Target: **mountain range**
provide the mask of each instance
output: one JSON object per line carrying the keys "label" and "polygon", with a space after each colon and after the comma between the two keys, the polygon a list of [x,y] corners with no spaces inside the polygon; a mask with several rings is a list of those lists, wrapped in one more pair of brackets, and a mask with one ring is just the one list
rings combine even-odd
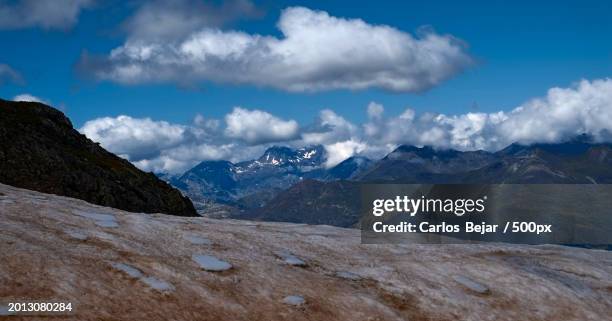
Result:
{"label": "mountain range", "polygon": [[359,184],[370,183],[439,184],[601,184],[612,183],[612,144],[594,142],[591,136],[580,135],[561,143],[539,144],[513,144],[497,152],[444,150],[426,146],[421,147],[402,145],[378,161],[359,156],[351,157],[331,168],[323,167],[327,155],[324,148],[319,146],[296,149],[285,147],[272,147],[256,160],[234,164],[224,161],[206,161],[188,171],[172,183],[195,201],[197,209],[207,216],[215,207],[197,206],[201,204],[225,204],[224,215],[237,218],[334,225],[348,227],[358,225]]}
{"label": "mountain range", "polygon": [[294,149],[287,147],[275,146],[268,149],[257,159],[235,163],[223,160],[215,161],[204,161],[178,177],[170,178],[169,182],[181,190],[192,199],[200,212],[208,212],[222,206],[232,210],[260,207],[279,193],[306,178],[322,178],[327,174],[322,168],[327,156],[325,149],[321,145]]}
{"label": "mountain range", "polygon": [[221,160],[203,162],[179,176],[162,176],[167,183],[150,173],[144,173],[127,161],[107,151],[74,129],[69,119],[59,111],[41,103],[0,101],[0,182],[43,192],[78,198],[97,204],[132,211],[150,213],[158,212],[186,216],[203,215],[207,216],[336,225],[345,227],[358,226],[359,185],[369,183],[441,184],[612,184],[612,144],[595,142],[589,135],[579,135],[562,143],[513,144],[497,152],[477,151],[462,151],[403,145],[377,161],[360,156],[351,157],[330,168],[325,166],[328,157],[326,149],[319,145],[297,148],[278,146],[269,147],[259,158],[237,163]]}

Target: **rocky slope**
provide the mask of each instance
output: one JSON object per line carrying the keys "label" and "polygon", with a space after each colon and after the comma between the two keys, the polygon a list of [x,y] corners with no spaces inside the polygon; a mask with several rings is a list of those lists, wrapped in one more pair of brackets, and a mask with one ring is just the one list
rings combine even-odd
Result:
{"label": "rocky slope", "polygon": [[154,213],[159,212],[184,216],[192,216],[197,215],[190,200],[182,196],[180,192],[150,173],[144,173],[127,161],[105,150],[74,129],[70,121],[59,111],[43,104],[31,102],[11,102],[0,99],[0,182],[25,188],[82,199],[93,203],[136,212]]}
{"label": "rocky slope", "polygon": [[[138,214],[92,205],[83,201],[0,185],[0,315],[7,315],[6,302],[18,299],[71,302],[74,308],[72,314],[54,317],[55,320],[327,320],[606,320],[612,308],[612,252],[555,246],[475,245],[361,245],[359,230],[317,226]],[[12,316],[6,320],[34,320],[32,316]]]}

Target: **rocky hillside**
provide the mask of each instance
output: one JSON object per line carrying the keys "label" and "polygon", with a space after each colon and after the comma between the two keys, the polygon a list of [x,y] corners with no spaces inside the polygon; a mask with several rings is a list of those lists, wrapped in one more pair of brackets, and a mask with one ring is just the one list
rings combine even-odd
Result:
{"label": "rocky hillside", "polygon": [[[359,230],[319,226],[136,214],[89,204],[83,201],[0,185],[0,316],[8,314],[6,302],[17,299],[71,302],[74,308],[71,314],[47,319],[60,320],[247,320],[251,321],[266,320],[386,320],[608,320],[612,309],[612,252],[555,246],[528,246],[493,244],[473,245],[361,245]],[[33,320],[37,317],[16,316],[6,320]]]}
{"label": "rocky hillside", "polygon": [[155,213],[164,213],[185,216],[197,215],[190,200],[182,196],[180,192],[150,173],[144,173],[127,161],[105,150],[74,129],[70,121],[60,111],[40,103],[28,102],[13,102],[0,100],[0,182],[43,192],[83,199],[92,203],[136,212]]}

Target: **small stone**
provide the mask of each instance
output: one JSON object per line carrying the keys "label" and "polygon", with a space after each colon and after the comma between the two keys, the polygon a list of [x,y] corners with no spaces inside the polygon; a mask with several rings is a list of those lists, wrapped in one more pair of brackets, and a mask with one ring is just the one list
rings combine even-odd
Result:
{"label": "small stone", "polygon": [[232,265],[229,263],[221,260],[213,256],[207,255],[193,255],[192,258],[195,262],[199,264],[201,268],[207,271],[215,272],[219,272],[228,270],[232,268]]}
{"label": "small stone", "polygon": [[296,306],[300,306],[306,303],[305,299],[301,296],[295,295],[291,295],[289,296],[288,296],[283,299],[283,303],[290,305]]}
{"label": "small stone", "polygon": [[480,294],[486,294],[490,292],[489,288],[482,284],[464,276],[455,276],[454,279],[456,282],[462,285],[470,290]]}

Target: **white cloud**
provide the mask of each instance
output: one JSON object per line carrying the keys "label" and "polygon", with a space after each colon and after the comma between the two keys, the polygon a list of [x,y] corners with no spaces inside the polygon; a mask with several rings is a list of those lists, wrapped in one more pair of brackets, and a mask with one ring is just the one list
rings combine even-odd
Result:
{"label": "white cloud", "polygon": [[137,39],[154,41],[182,39],[190,34],[195,30],[199,30],[203,28],[221,26],[229,21],[241,18],[258,16],[260,12],[250,0],[225,0],[218,6],[210,5],[202,1],[186,0],[163,1],[156,0],[146,2],[138,9],[134,15],[128,18],[124,24],[124,28],[128,33],[129,39],[133,40]]}
{"label": "white cloud", "polygon": [[42,103],[47,104],[49,103],[40,98],[27,93],[23,93],[25,94],[16,95],[18,96],[13,97],[13,101],[36,102],[38,102]]}
{"label": "white cloud", "polygon": [[366,124],[356,125],[331,110],[322,110],[313,124],[300,129],[296,121],[284,120],[264,111],[236,108],[225,117],[225,123],[197,115],[192,125],[180,125],[146,119],[137,119],[126,116],[114,118],[101,118],[86,123],[81,132],[111,151],[123,155],[145,170],[179,173],[203,160],[214,159],[227,159],[233,161],[240,161],[257,157],[271,144],[284,144],[297,147],[313,144],[322,144],[329,155],[325,165],[332,166],[353,155],[362,155],[374,158],[381,157],[401,144],[422,145],[463,150],[483,150],[496,151],[512,143],[560,142],[584,133],[592,135],[597,141],[612,142],[612,78],[591,81],[583,80],[568,88],[553,88],[543,97],[528,101],[509,112],[469,113],[454,115],[425,113],[419,114],[409,108],[397,116],[385,117],[383,106],[374,102],[366,109],[370,116]]}
{"label": "white cloud", "polygon": [[356,135],[357,135],[357,127],[347,120],[333,111],[328,109],[325,109],[320,112],[315,124],[310,128],[302,132],[301,139],[305,145],[320,144],[328,144],[342,140],[347,140]]}
{"label": "white cloud", "polygon": [[181,173],[202,161],[224,159],[232,161],[240,161],[258,156],[266,147],[266,142],[279,142],[294,138],[299,134],[298,124],[293,120],[286,121],[262,111],[236,108],[226,116],[226,122],[222,128],[220,120],[206,118],[197,114],[192,125],[182,125],[153,120],[149,118],[136,118],[125,116],[99,118],[86,122],[79,131],[108,150],[129,160],[144,171]]}
{"label": "white cloud", "polygon": [[239,139],[251,144],[260,144],[270,142],[277,142],[291,140],[297,137],[299,130],[298,123],[294,120],[283,120],[269,113],[259,110],[249,110],[238,107],[235,107],[232,112],[225,116],[226,125],[225,134],[229,137]]}
{"label": "white cloud", "polygon": [[538,141],[551,142],[562,140],[584,132],[592,135],[599,140],[607,139],[612,131],[612,79],[607,78],[593,81],[583,80],[569,88],[553,88],[549,90],[546,97],[532,100],[509,113],[498,116],[500,119],[497,132],[499,138],[504,138],[508,141],[517,141],[527,143]]}
{"label": "white cloud", "polygon": [[430,145],[441,148],[451,148],[461,150],[476,150],[481,149],[494,151],[513,143],[557,142],[566,140],[583,133],[591,134],[598,141],[610,140],[612,130],[612,79],[602,79],[591,81],[583,80],[568,88],[551,88],[545,97],[533,99],[509,112],[500,111],[491,113],[468,113],[459,115],[431,114],[426,113],[416,117],[414,111],[409,109],[399,116],[365,124],[373,128],[364,131],[367,137],[366,141],[371,144],[403,144]]}
{"label": "white cloud", "polygon": [[21,0],[11,4],[6,1],[0,1],[0,29],[14,29],[34,27],[40,27],[46,29],[67,29],[73,26],[77,22],[80,11],[93,5],[94,0]]}
{"label": "white cloud", "polygon": [[140,119],[134,118],[127,116],[119,116],[115,118],[108,117],[100,118],[86,122],[80,131],[94,141],[98,142],[104,147],[109,149],[119,155],[123,155],[130,160],[137,161],[150,158],[158,155],[161,150],[173,147],[190,140],[189,130],[186,126],[173,124],[163,121],[154,121],[148,118]]}
{"label": "white cloud", "polygon": [[380,104],[375,102],[371,102],[368,104],[367,111],[368,117],[372,119],[380,119],[382,116],[384,111],[384,107]]}
{"label": "white cloud", "polygon": [[6,81],[16,83],[18,84],[23,83],[23,79],[21,75],[16,71],[8,65],[0,63],[0,85],[4,82]]}
{"label": "white cloud", "polygon": [[360,153],[366,150],[367,146],[365,143],[357,141],[351,139],[346,141],[337,142],[332,144],[324,145],[325,148],[328,155],[328,157],[325,163],[325,168],[330,168],[336,165],[346,159],[358,153]]}
{"label": "white cloud", "polygon": [[[390,26],[369,24],[359,19],[349,19],[334,17],[323,11],[316,11],[301,7],[291,7],[283,10],[277,25],[282,35],[280,38],[237,31],[223,31],[219,29],[205,27],[193,31],[187,38],[173,41],[155,41],[140,37],[128,38],[125,44],[115,49],[106,57],[83,55],[79,64],[80,70],[93,74],[95,78],[127,84],[136,84],[150,82],[176,82],[182,84],[187,82],[210,81],[224,83],[249,84],[271,87],[294,92],[342,89],[359,90],[369,88],[380,88],[391,91],[404,92],[420,92],[432,87],[460,72],[470,65],[472,61],[461,42],[448,35],[440,35],[433,32],[424,33],[418,38]],[[191,28],[188,18],[180,29]]]}

